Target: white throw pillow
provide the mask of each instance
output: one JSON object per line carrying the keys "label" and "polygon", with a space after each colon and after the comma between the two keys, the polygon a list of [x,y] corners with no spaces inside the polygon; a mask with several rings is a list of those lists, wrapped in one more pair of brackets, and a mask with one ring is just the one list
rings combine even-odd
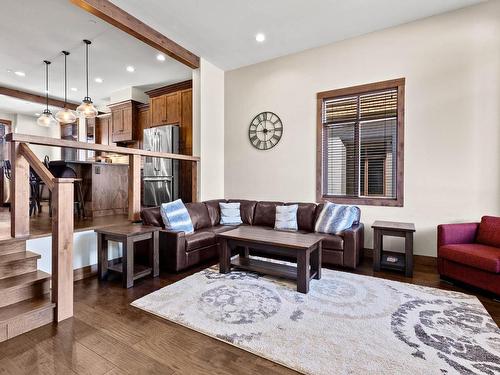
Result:
{"label": "white throw pillow", "polygon": [[184,204],[181,199],[171,202],[162,204],[160,210],[161,216],[164,223],[166,229],[169,230],[179,232],[184,232],[187,234],[194,232],[192,221],[188,212]]}
{"label": "white throw pillow", "polygon": [[276,206],[275,227],[276,230],[280,230],[297,231],[298,229],[297,216],[298,204],[292,205]]}
{"label": "white throw pillow", "polygon": [[219,203],[221,215],[220,225],[238,225],[242,224],[240,212],[240,202],[236,203]]}

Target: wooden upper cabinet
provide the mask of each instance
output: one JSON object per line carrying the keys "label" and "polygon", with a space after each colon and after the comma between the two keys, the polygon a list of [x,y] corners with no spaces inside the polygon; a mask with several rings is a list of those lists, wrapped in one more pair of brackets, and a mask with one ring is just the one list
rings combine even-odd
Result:
{"label": "wooden upper cabinet", "polygon": [[144,130],[150,127],[150,114],[149,105],[140,105],[138,108],[138,125],[136,129],[136,137],[137,143],[136,147],[141,148],[143,147],[143,138]]}
{"label": "wooden upper cabinet", "polygon": [[152,127],[166,124],[167,118],[167,107],[166,98],[163,94],[162,96],[154,97],[150,99],[150,120],[151,118],[150,124]]}
{"label": "wooden upper cabinet", "polygon": [[180,99],[180,92],[176,92],[174,93],[166,95],[166,102],[167,114],[166,119],[167,119],[166,123],[170,125],[172,124],[176,124],[180,123],[181,102]]}
{"label": "wooden upper cabinet", "polygon": [[111,115],[106,115],[108,116],[96,117],[95,142],[97,144],[101,144],[108,145],[111,143],[110,136],[110,123]]}
{"label": "wooden upper cabinet", "polygon": [[122,142],[132,142],[136,140],[136,133],[135,128],[138,126],[137,121],[137,102],[130,100],[108,106],[111,108],[111,139],[113,143]]}

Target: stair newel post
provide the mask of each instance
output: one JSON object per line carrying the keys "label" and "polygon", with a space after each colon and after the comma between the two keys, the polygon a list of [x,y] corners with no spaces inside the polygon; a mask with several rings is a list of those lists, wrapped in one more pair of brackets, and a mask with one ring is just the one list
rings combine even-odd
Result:
{"label": "stair newel post", "polygon": [[128,219],[135,222],[140,220],[141,198],[141,174],[140,170],[141,166],[141,155],[129,155],[129,161],[128,184]]}
{"label": "stair newel post", "polygon": [[11,236],[16,238],[21,237],[27,237],[29,234],[29,202],[30,196],[29,173],[29,165],[27,159],[21,154],[21,143],[12,141],[10,150],[11,152],[11,190],[12,194],[11,201]]}
{"label": "stair newel post", "polygon": [[52,195],[52,297],[52,301],[56,304],[54,320],[58,322],[73,316],[73,229],[74,225],[73,208],[73,204],[68,204],[73,202],[74,194],[74,190],[73,179],[56,178]]}

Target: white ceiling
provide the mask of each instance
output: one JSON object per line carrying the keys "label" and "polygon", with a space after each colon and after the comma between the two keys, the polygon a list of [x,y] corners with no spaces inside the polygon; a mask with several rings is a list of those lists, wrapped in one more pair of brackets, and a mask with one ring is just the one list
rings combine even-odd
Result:
{"label": "white ceiling", "polygon": [[[0,85],[16,88],[45,95],[44,59],[51,60],[49,92],[51,97],[64,98],[63,59],[61,51],[66,50],[71,53],[68,60],[69,87],[76,87],[78,92],[68,91],[69,100],[79,103],[85,95],[84,66],[84,50],[83,39],[89,39],[93,42],[90,48],[90,95],[96,104],[103,104],[113,92],[132,86],[147,89],[159,87],[192,78],[192,70],[168,57],[163,63],[156,60],[157,51],[149,46],[80,9],[66,0],[2,0],[2,21],[0,25]],[[0,96],[0,108],[4,109],[9,103],[5,101],[5,97]],[[26,77],[19,77],[7,70],[26,72]],[[126,71],[128,65],[134,66],[136,70],[133,74]],[[104,81],[100,85],[92,80],[96,77],[101,77]],[[43,105],[37,104],[38,112],[43,111]]]}
{"label": "white ceiling", "polygon": [[[19,114],[30,116],[32,116],[36,119],[43,111],[46,108],[41,104],[23,100],[3,95],[0,95],[0,113]],[[52,106],[48,106],[54,115],[58,112],[59,108]]]}
{"label": "white ceiling", "polygon": [[[405,23],[478,3],[483,0],[211,0],[110,0],[115,4],[188,49],[225,70],[229,70],[330,43]],[[264,32],[268,40],[261,44],[255,42],[255,33]]]}

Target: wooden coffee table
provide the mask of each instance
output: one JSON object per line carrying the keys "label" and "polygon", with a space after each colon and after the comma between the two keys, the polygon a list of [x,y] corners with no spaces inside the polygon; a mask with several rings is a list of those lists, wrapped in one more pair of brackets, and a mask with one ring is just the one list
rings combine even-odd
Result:
{"label": "wooden coffee table", "polygon": [[[308,293],[310,279],[321,279],[321,255],[322,251],[321,244],[323,236],[314,233],[304,234],[293,232],[286,232],[248,226],[244,226],[218,234],[220,249],[220,274],[230,273],[232,267],[269,275],[297,279],[297,292]],[[297,266],[293,266],[249,258],[249,248],[258,250],[266,254],[290,257],[295,258]],[[244,249],[238,258],[231,259],[231,251],[237,248]]]}

